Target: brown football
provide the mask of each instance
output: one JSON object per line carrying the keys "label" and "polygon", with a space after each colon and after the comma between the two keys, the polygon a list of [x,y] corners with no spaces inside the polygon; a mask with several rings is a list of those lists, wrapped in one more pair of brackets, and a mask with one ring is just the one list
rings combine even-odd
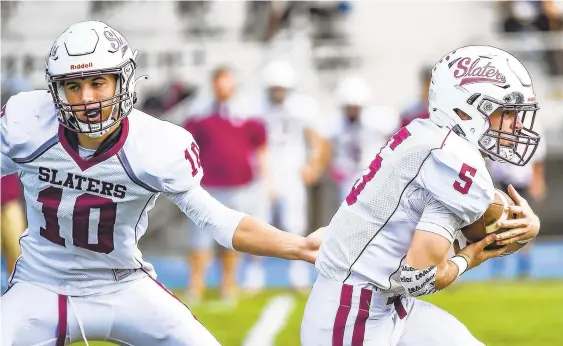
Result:
{"label": "brown football", "polygon": [[[497,226],[497,221],[512,219],[514,215],[509,215],[508,207],[516,204],[509,195],[498,189],[495,189],[495,194],[493,203],[488,208],[483,215],[483,216],[473,223],[461,229],[462,233],[468,241],[468,243],[473,243],[481,240],[491,233],[501,233],[506,231],[509,229],[499,228]],[[486,248],[488,249],[494,249],[502,247],[493,243]]]}

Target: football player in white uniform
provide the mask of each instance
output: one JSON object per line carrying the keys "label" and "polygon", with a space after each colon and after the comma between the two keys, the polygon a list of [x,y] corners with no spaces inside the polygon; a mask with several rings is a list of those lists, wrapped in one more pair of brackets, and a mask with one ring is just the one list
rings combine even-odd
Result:
{"label": "football player in white uniform", "polygon": [[91,21],[72,25],[54,43],[47,61],[46,75],[49,90],[20,93],[9,100],[1,115],[1,174],[5,175],[18,172],[25,190],[28,228],[20,239],[22,251],[10,280],[10,287],[1,300],[2,346],[63,345],[80,340],[107,340],[122,345],[219,345],[218,341],[195,318],[186,307],[157,282],[153,267],[142,259],[136,244],[147,228],[148,213],[161,193],[165,194],[199,226],[212,233],[217,241],[225,247],[249,253],[314,262],[319,241],[279,230],[254,218],[222,206],[200,187],[202,172],[198,147],[190,133],[178,126],[157,119],[135,109],[135,53],[121,34],[104,23]]}
{"label": "football player in white uniform", "polygon": [[361,78],[354,76],[348,76],[339,83],[335,95],[339,102],[338,115],[333,118],[335,125],[331,131],[334,155],[331,167],[331,174],[339,188],[339,194],[341,201],[345,198],[354,184],[364,167],[368,166],[373,158],[373,153],[378,151],[387,141],[399,127],[399,114],[389,107],[371,104],[371,90],[368,84]]}
{"label": "football player in white uniform", "polygon": [[356,183],[325,230],[324,238],[316,263],[319,275],[306,305],[301,330],[302,346],[376,345],[381,346],[472,346],[483,345],[455,318],[441,309],[415,298],[444,289],[454,282],[461,274],[488,259],[505,253],[508,249],[484,250],[485,246],[494,243],[501,245],[509,244],[515,251],[539,233],[539,219],[513,188],[509,191],[517,205],[510,210],[518,215],[516,220],[505,221],[502,226],[512,229],[500,235],[491,235],[483,240],[460,249],[455,245],[456,255],[450,259],[448,254],[460,228],[477,220],[493,202],[494,188],[483,157],[523,166],[531,158],[540,139],[532,127],[538,106],[529,74],[518,60],[502,50],[486,46],[467,46],[448,53],[433,67],[429,101],[430,119],[416,120],[396,133],[374,158],[369,167]]}

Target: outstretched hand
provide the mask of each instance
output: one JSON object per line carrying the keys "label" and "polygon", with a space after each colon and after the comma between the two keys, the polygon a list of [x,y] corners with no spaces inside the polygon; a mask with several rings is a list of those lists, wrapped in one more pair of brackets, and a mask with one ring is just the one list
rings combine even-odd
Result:
{"label": "outstretched hand", "polygon": [[314,264],[316,260],[319,249],[323,238],[324,232],[324,227],[322,227],[317,230],[305,238],[304,247],[302,253],[301,260]]}

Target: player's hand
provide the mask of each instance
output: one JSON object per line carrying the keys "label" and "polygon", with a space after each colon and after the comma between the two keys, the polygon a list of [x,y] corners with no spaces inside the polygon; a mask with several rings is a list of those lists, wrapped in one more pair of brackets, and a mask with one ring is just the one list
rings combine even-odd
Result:
{"label": "player's hand", "polygon": [[316,260],[317,256],[323,237],[324,231],[324,227],[322,227],[317,230],[305,238],[304,247],[302,250],[302,260],[314,264]]}
{"label": "player's hand", "polygon": [[518,241],[528,241],[534,238],[538,235],[540,227],[540,221],[537,215],[533,211],[526,200],[520,196],[513,186],[509,184],[508,191],[511,197],[517,205],[509,207],[509,213],[515,215],[514,219],[498,222],[498,227],[511,229],[510,231],[502,232],[497,240],[497,245],[505,245],[514,243]]}
{"label": "player's hand", "polygon": [[501,248],[492,250],[486,250],[485,248],[489,245],[494,243],[499,235],[497,234],[491,234],[486,237],[480,241],[468,245],[462,249],[460,249],[459,243],[456,239],[454,242],[454,250],[456,255],[462,256],[467,260],[468,264],[467,270],[471,269],[478,266],[485,261],[491,258],[498,257],[502,255],[507,251],[506,247]]}

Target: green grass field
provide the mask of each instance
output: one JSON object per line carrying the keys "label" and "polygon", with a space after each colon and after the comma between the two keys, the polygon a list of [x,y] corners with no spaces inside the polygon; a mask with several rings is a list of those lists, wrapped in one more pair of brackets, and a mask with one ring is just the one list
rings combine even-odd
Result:
{"label": "green grass field", "polygon": [[[563,281],[475,283],[459,284],[426,299],[451,313],[468,326],[474,335],[488,346],[563,346]],[[302,315],[307,296],[280,290],[272,290],[241,299],[236,307],[229,308],[213,302],[213,292],[208,303],[203,303],[192,308],[195,315],[218,339],[225,346],[240,346],[250,330],[261,314],[263,309],[272,298],[282,295],[289,295],[294,301],[294,305],[284,326],[277,335],[275,346],[299,346],[299,332]],[[107,343],[89,343],[94,346],[112,345]]]}

